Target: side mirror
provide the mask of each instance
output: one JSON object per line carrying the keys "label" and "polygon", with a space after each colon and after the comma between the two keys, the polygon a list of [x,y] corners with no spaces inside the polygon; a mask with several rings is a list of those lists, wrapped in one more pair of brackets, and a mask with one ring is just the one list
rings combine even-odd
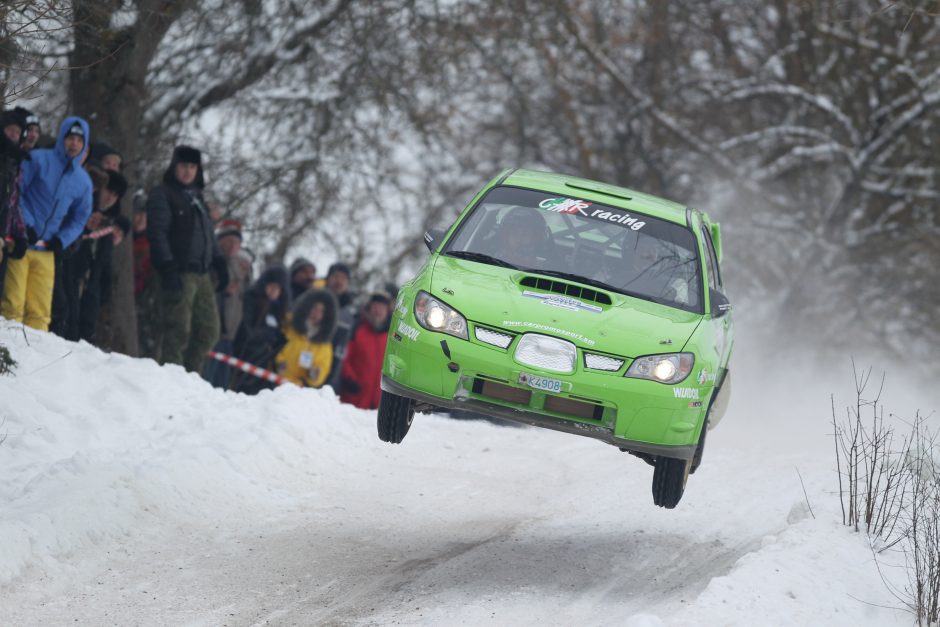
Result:
{"label": "side mirror", "polygon": [[710,314],[711,312],[712,317],[717,318],[724,316],[727,312],[731,311],[732,307],[727,298],[724,294],[714,289],[710,288],[709,293],[711,308]]}
{"label": "side mirror", "polygon": [[445,234],[447,232],[443,229],[437,228],[432,228],[425,232],[424,237],[424,242],[429,251],[433,252]]}

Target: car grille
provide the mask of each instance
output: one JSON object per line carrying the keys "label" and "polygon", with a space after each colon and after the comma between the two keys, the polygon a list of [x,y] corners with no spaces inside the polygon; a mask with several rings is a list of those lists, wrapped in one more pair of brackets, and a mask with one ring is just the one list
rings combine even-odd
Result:
{"label": "car grille", "polygon": [[479,340],[488,344],[504,348],[508,347],[514,336],[507,334],[498,332],[479,326],[475,328],[475,337]]}
{"label": "car grille", "polygon": [[607,305],[612,303],[610,296],[604,292],[561,281],[541,277],[531,276],[526,276],[520,281],[520,285],[548,292],[561,294],[572,297]]}
{"label": "car grille", "polygon": [[550,336],[532,333],[523,335],[516,347],[514,358],[518,363],[542,369],[563,373],[569,373],[574,372],[577,350],[573,343]]}

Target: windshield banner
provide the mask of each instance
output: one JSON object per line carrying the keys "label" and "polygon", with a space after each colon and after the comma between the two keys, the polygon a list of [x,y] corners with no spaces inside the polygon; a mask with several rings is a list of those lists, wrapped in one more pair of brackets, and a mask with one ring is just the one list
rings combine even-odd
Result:
{"label": "windshield banner", "polygon": [[586,201],[561,197],[545,199],[538,204],[539,208],[552,212],[570,214],[578,213],[583,216],[606,222],[621,224],[635,231],[642,229],[647,223],[627,213],[620,213],[603,209],[588,210],[593,203]]}

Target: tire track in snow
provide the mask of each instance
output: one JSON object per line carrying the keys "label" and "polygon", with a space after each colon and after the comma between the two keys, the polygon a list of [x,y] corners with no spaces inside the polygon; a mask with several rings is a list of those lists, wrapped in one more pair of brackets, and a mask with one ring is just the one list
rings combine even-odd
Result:
{"label": "tire track in snow", "polygon": [[[484,545],[510,536],[517,525],[513,524],[496,525],[496,532],[471,542],[447,542],[431,555],[406,560],[380,573],[371,572],[353,573],[346,579],[335,579],[322,590],[294,601],[257,619],[252,623],[253,627],[282,624],[348,625],[373,615],[390,601],[401,602],[403,596],[409,596],[408,588],[427,573]],[[410,550],[406,555],[414,555]]]}
{"label": "tire track in snow", "polygon": [[560,620],[593,624],[614,612],[626,618],[633,613],[693,600],[716,577],[727,575],[741,557],[759,548],[760,540],[752,538],[734,544],[718,539],[700,541],[686,535],[650,533],[635,530],[624,534],[572,528],[560,531],[532,521],[451,554],[442,554],[424,561],[426,568],[400,574],[407,577],[391,586],[396,594],[370,600],[357,614],[367,618],[355,624],[374,625],[393,623],[447,624],[443,610],[457,606],[472,612],[462,621],[452,617],[453,624],[473,624],[478,621],[501,623],[498,616],[491,620],[486,611],[473,616],[474,606],[484,606],[498,614],[516,606],[559,604],[554,613]]}

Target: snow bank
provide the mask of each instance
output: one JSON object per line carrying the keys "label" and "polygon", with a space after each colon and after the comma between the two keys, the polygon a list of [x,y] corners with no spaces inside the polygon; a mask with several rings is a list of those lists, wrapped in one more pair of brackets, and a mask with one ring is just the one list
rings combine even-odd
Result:
{"label": "snow bank", "polygon": [[[830,394],[837,393],[837,407],[850,399],[851,367],[818,368],[794,352],[785,354],[739,340],[733,399],[722,424],[709,435],[705,464],[692,478],[680,507],[669,512],[652,506],[649,489],[651,471],[645,464],[602,443],[553,432],[421,416],[402,446],[384,445],[375,434],[375,414],[340,405],[332,392],[284,387],[252,397],[218,391],[183,369],[107,353],[0,321],[0,338],[19,363],[15,376],[0,377],[0,518],[0,623],[24,625],[68,622],[144,624],[428,624],[432,625],[579,624],[660,627],[664,625],[908,625],[910,616],[877,605],[897,606],[881,580],[864,538],[841,527],[831,450]],[[809,516],[797,467],[817,518]],[[897,586],[904,583],[901,569],[886,573]]]}
{"label": "snow bank", "polygon": [[152,361],[104,353],[84,342],[75,344],[49,334],[14,329],[8,322],[0,335],[19,364],[15,376],[0,377],[0,433],[7,437],[0,446],[0,503],[0,582],[8,582],[30,565],[50,563],[83,547],[101,544],[161,519],[165,523],[219,517],[237,517],[267,508],[274,502],[296,498],[296,483],[315,469],[342,463],[350,441],[363,438],[363,412],[341,406],[332,392],[285,387],[252,398],[213,389],[197,376],[175,366],[161,367]]}

